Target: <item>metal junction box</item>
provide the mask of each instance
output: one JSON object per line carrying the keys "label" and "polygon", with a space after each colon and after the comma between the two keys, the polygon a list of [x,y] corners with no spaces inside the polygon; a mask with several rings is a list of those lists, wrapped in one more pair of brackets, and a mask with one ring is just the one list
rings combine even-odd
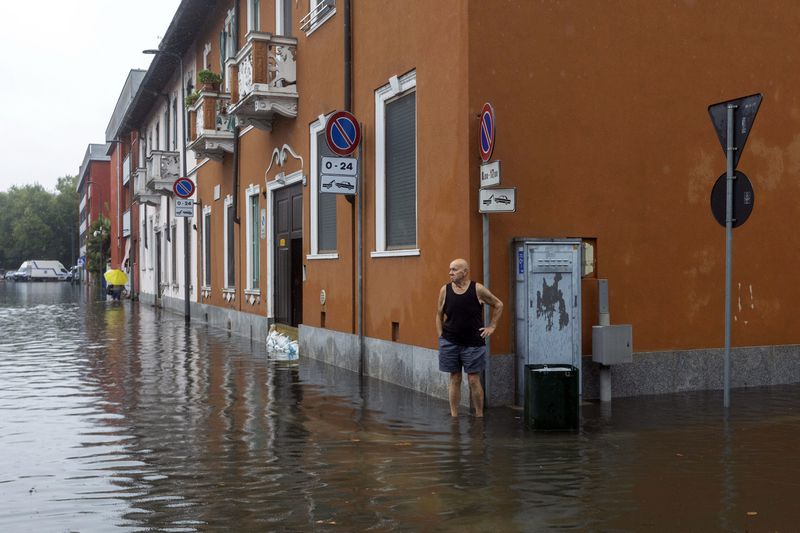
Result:
{"label": "metal junction box", "polygon": [[592,357],[594,362],[606,365],[611,365],[632,362],[632,325],[609,325],[605,326],[592,326]]}
{"label": "metal junction box", "polygon": [[580,391],[581,345],[581,303],[580,282],[581,278],[580,239],[551,239],[515,238],[512,247],[512,266],[515,277],[515,296],[517,402],[522,405],[525,379],[524,367],[531,364],[546,365],[567,365],[575,368],[578,374],[576,381]]}

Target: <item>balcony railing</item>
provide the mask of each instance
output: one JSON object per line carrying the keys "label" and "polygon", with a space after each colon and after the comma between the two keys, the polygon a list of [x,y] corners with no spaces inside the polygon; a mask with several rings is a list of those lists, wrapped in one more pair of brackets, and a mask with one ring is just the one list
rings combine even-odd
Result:
{"label": "balcony railing", "polygon": [[180,154],[177,152],[155,150],[150,153],[146,160],[146,185],[149,190],[171,193],[174,182],[179,177],[180,159]]}
{"label": "balcony railing", "polygon": [[122,185],[127,185],[130,179],[131,165],[130,156],[126,156],[123,161],[122,168]]}
{"label": "balcony railing", "polygon": [[282,37],[260,32],[250,32],[247,36],[247,42],[236,56],[230,68],[231,84],[231,101],[229,112],[246,125],[252,125],[271,132],[273,121],[277,115],[294,119],[297,115],[298,96],[296,82],[296,62],[297,40],[290,37]]}
{"label": "balcony railing", "polygon": [[123,213],[122,220],[122,236],[129,236],[131,233],[131,214],[129,210]]}
{"label": "balcony railing", "polygon": [[147,187],[147,172],[145,167],[141,167],[135,170],[134,179],[133,201],[137,202],[141,204],[160,205],[161,196],[150,191]]}
{"label": "balcony railing", "polygon": [[231,96],[223,93],[217,93],[202,91],[198,100],[189,110],[190,137],[191,141],[187,148],[194,151],[198,159],[206,157],[217,160],[221,160],[225,152],[233,153],[233,130],[236,119],[227,113],[227,106]]}

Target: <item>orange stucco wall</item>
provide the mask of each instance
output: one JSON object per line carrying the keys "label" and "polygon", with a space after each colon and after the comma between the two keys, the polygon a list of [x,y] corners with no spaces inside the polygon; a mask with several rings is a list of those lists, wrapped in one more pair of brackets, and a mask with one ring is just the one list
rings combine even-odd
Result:
{"label": "orange stucco wall", "polygon": [[[725,171],[725,158],[706,111],[709,104],[758,92],[765,97],[738,168],[749,176],[755,189],[755,209],[748,223],[733,232],[733,345],[800,343],[800,325],[792,307],[800,295],[792,273],[798,238],[790,223],[797,217],[800,164],[798,74],[793,44],[800,13],[787,2],[741,3],[717,2],[577,3],[498,1],[469,3],[469,109],[475,113],[485,101],[492,101],[497,113],[497,142],[494,157],[503,161],[503,186],[517,186],[517,214],[492,216],[492,271],[506,272],[508,242],[515,236],[597,238],[597,276],[609,280],[612,322],[633,324],[635,351],[720,347],[723,343],[724,281],[724,230],[710,217],[709,196],[714,181]],[[509,285],[500,274],[493,285],[502,299]],[[477,154],[477,135],[470,135],[470,154]],[[470,157],[470,176],[478,173],[478,160]]]}

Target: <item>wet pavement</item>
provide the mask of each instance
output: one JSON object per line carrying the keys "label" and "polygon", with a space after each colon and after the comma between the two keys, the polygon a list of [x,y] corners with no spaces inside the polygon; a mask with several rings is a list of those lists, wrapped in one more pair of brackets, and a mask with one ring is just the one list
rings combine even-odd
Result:
{"label": "wet pavement", "polygon": [[582,427],[579,433],[536,433],[523,429],[520,411],[508,408],[490,409],[484,422],[465,415],[452,421],[445,402],[377,381],[360,382],[357,375],[304,358],[298,365],[267,361],[264,346],[197,323],[186,329],[182,317],[137,304],[101,302],[75,285],[0,282],[0,531],[211,531],[396,531],[795,531],[799,529],[800,459],[794,453],[800,441],[800,385],[733,391],[730,416],[723,415],[721,392],[618,399],[607,409],[593,402],[582,405]]}

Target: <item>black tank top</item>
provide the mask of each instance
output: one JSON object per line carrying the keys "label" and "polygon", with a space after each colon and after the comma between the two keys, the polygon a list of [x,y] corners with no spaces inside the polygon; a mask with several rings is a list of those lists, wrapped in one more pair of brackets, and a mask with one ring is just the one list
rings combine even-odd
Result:
{"label": "black tank top", "polygon": [[445,301],[443,311],[446,316],[446,320],[443,324],[443,337],[452,343],[462,346],[485,346],[485,341],[480,335],[480,330],[483,326],[483,320],[482,315],[483,307],[477,296],[475,281],[471,281],[466,291],[462,294],[454,293],[451,282],[447,284]]}

